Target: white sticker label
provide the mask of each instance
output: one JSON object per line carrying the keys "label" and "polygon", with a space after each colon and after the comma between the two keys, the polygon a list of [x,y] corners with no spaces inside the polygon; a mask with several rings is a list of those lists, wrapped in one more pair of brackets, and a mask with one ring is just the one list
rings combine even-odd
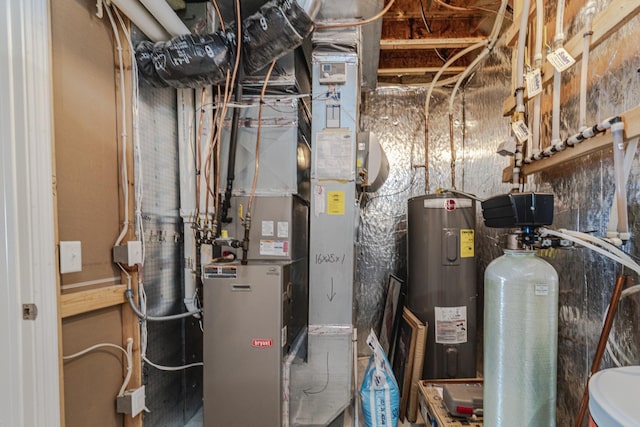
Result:
{"label": "white sticker label", "polygon": [[525,78],[526,80],[527,93],[529,100],[542,92],[542,79],[540,69],[536,68],[526,74]]}
{"label": "white sticker label", "polygon": [[459,344],[467,342],[467,309],[465,305],[458,307],[434,307],[435,317],[435,342],[442,344]]}
{"label": "white sticker label", "polygon": [[287,341],[287,326],[285,325],[281,330],[281,347],[283,347],[286,345]]}
{"label": "white sticker label", "polygon": [[547,55],[547,59],[558,72],[562,72],[570,67],[575,63],[575,59],[563,48],[559,48],[552,52]]}
{"label": "white sticker label", "polygon": [[278,221],[277,224],[277,237],[280,238],[288,238],[289,236],[289,223],[286,221]]}
{"label": "white sticker label", "polygon": [[289,248],[289,242],[286,240],[260,240],[260,255],[277,256],[288,256]]}
{"label": "white sticker label", "polygon": [[512,128],[514,133],[516,137],[520,143],[524,143],[528,139],[530,134],[529,130],[527,126],[522,120],[515,121],[517,122],[512,123]]}
{"label": "white sticker label", "polygon": [[535,295],[538,296],[545,296],[549,295],[549,285],[543,284],[536,284],[535,287]]}
{"label": "white sticker label", "polygon": [[261,236],[274,236],[274,222],[272,221],[262,221],[262,232]]}

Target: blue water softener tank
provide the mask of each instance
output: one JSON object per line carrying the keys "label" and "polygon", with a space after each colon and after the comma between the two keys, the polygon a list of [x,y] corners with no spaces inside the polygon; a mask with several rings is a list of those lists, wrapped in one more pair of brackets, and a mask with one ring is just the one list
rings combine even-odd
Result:
{"label": "blue water softener tank", "polygon": [[449,193],[418,196],[408,200],[408,306],[420,320],[428,324],[427,341],[422,379],[449,378],[467,378],[476,376],[476,322],[477,300],[475,242],[475,229],[476,213],[474,200]]}
{"label": "blue water softener tank", "polygon": [[499,427],[526,426],[533,427],[555,427],[558,303],[558,275],[551,265],[537,256],[535,251],[525,250],[505,250],[504,255],[491,262],[485,271],[484,342],[484,425]]}

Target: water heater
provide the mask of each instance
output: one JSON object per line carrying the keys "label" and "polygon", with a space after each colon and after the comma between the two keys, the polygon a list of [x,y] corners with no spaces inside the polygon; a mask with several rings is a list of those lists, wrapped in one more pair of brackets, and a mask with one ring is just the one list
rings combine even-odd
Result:
{"label": "water heater", "polygon": [[553,267],[530,250],[505,250],[505,254],[491,262],[485,272],[484,343],[484,424],[499,427],[516,425],[547,427],[555,426],[558,303],[558,276]]}
{"label": "water heater", "polygon": [[477,300],[475,247],[475,201],[448,193],[414,197],[408,200],[408,306],[421,321],[428,323],[427,341],[423,374],[423,379],[476,377],[476,322]]}

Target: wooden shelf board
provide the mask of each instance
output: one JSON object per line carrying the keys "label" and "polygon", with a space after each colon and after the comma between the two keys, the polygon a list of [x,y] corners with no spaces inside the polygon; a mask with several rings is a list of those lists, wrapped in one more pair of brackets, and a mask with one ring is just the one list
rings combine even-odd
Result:
{"label": "wooden shelf board", "polygon": [[[611,130],[584,141],[571,148],[556,153],[552,156],[529,164],[524,164],[520,173],[524,176],[543,171],[574,159],[611,147],[612,143],[612,137]],[[640,136],[640,105],[620,115],[625,125],[625,141]],[[511,172],[512,166],[503,169],[503,182],[509,182],[511,178]]]}
{"label": "wooden shelf board", "polygon": [[485,41],[487,37],[464,37],[462,38],[412,39],[382,39],[380,42],[380,50],[415,50],[422,49],[445,48],[460,48],[469,46],[479,42]]}

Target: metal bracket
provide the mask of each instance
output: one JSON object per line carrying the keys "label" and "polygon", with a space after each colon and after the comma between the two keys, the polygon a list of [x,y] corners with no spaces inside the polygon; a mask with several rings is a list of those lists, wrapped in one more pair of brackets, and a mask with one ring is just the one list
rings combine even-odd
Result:
{"label": "metal bracket", "polygon": [[23,304],[22,306],[23,320],[34,320],[36,319],[38,314],[38,310],[36,304],[31,303],[29,304]]}

